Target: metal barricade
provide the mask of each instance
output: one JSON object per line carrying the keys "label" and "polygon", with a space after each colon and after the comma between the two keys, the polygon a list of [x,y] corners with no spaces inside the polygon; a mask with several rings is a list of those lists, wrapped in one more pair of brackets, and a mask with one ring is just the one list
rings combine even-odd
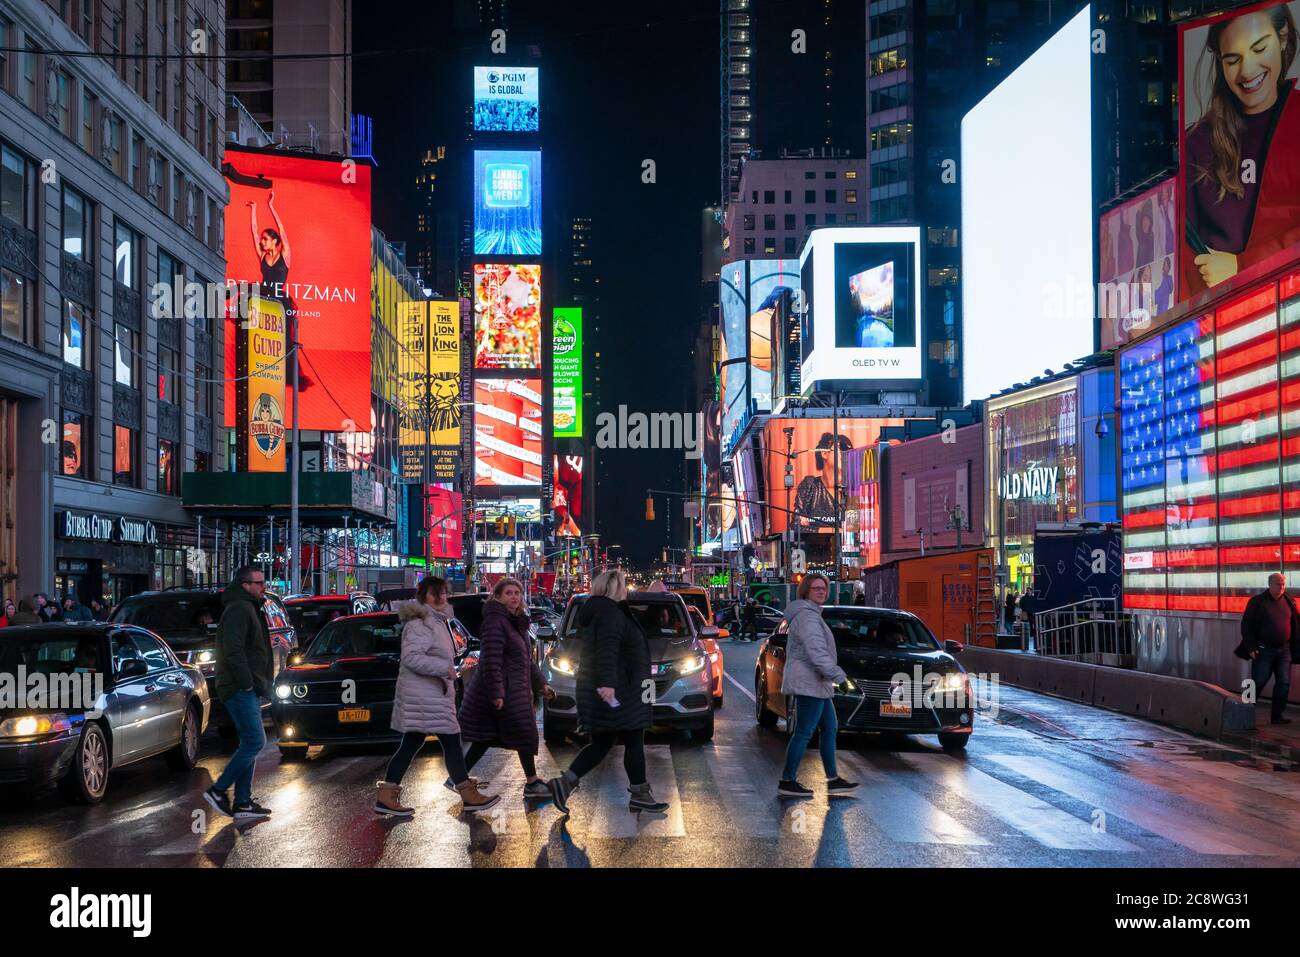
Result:
{"label": "metal barricade", "polygon": [[1042,655],[1091,663],[1122,667],[1134,667],[1135,661],[1130,617],[1121,612],[1118,598],[1089,599],[1034,614],[1034,651]]}

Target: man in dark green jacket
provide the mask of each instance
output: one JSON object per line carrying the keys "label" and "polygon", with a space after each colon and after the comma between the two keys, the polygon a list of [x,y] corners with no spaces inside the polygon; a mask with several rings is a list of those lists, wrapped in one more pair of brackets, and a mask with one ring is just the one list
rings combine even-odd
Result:
{"label": "man in dark green jacket", "polygon": [[[260,700],[272,695],[273,661],[268,625],[262,611],[266,585],[264,573],[259,566],[244,566],[236,571],[234,579],[222,595],[223,610],[218,626],[215,667],[217,695],[235,724],[240,744],[219,778],[203,795],[209,804],[222,813],[240,819],[267,817],[271,810],[259,805],[251,795],[255,762],[266,742],[262,721]],[[228,793],[231,784],[235,786],[235,802],[231,804]]]}

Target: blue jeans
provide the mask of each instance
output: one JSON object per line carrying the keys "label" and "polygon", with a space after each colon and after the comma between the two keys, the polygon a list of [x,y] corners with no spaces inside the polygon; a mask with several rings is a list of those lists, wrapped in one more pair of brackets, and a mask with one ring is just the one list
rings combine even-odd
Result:
{"label": "blue jeans", "polygon": [[235,788],[235,804],[250,801],[256,759],[266,743],[259,698],[253,691],[238,691],[223,704],[234,723],[239,741],[239,746],[214,785],[214,789],[225,794],[233,784]]}
{"label": "blue jeans", "polygon": [[796,713],[795,729],[788,744],[786,760],[782,775],[782,780],[795,780],[801,762],[813,733],[820,728],[819,750],[825,772],[828,779],[837,778],[836,755],[836,737],[838,726],[833,700],[799,695],[795,695]]}
{"label": "blue jeans", "polygon": [[1279,648],[1260,647],[1257,656],[1251,663],[1251,673],[1257,696],[1261,695],[1270,677],[1275,679],[1271,700],[1271,717],[1275,720],[1282,717],[1289,694],[1291,660],[1289,647],[1285,644]]}

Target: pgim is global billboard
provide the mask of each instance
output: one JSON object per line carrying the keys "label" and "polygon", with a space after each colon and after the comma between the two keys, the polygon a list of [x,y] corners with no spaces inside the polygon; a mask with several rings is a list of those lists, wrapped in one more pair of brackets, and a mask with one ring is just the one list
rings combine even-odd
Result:
{"label": "pgim is global billboard", "polygon": [[[260,284],[260,294],[283,308],[289,353],[284,365],[286,384],[284,426],[292,428],[293,374],[297,368],[301,428],[334,432],[371,430],[371,168],[364,162],[249,150],[227,144],[223,169],[231,195],[225,210],[226,284]],[[226,316],[225,389],[225,426],[235,426],[238,314]]]}

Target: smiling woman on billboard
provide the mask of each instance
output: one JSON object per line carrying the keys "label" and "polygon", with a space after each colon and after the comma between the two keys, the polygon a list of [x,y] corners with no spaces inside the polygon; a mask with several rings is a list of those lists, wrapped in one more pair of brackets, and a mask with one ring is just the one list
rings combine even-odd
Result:
{"label": "smiling woman on billboard", "polygon": [[1300,239],[1300,198],[1300,99],[1294,94],[1296,80],[1290,76],[1297,54],[1296,15],[1288,4],[1276,4],[1221,18],[1187,30],[1191,42],[1184,45],[1187,57],[1201,47],[1183,100],[1189,115],[1200,105],[1201,115],[1189,126],[1184,141],[1187,210],[1182,258],[1186,294],[1195,294],[1224,281]]}

